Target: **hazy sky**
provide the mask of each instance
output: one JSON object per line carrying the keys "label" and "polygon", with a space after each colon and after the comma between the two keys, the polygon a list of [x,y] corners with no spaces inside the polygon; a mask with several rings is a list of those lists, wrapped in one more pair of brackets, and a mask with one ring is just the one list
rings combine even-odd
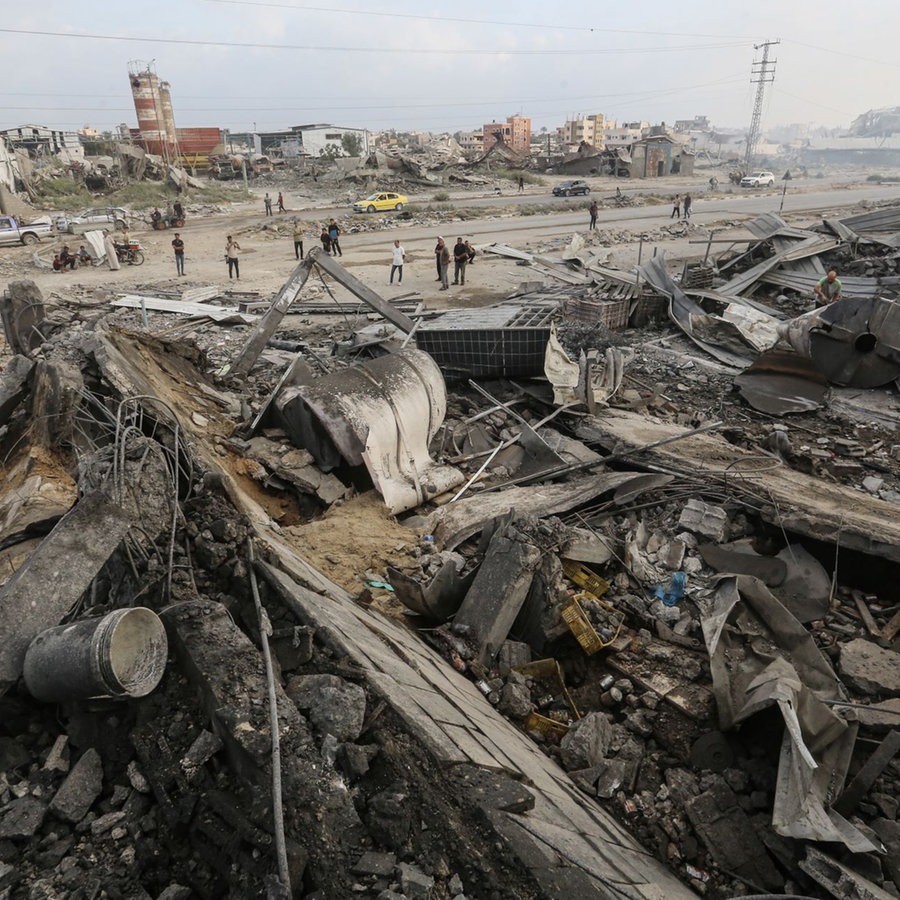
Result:
{"label": "hazy sky", "polygon": [[653,123],[703,115],[722,128],[748,125],[756,86],[750,84],[754,44],[777,39],[775,83],[769,86],[762,126],[791,123],[844,126],[867,109],[900,104],[900,57],[895,53],[900,13],[897,0],[785,0],[735,4],[721,0],[644,0],[640,2],[421,0],[312,0],[39,0],[31,3],[3,0],[0,21],[0,58],[5,62],[0,88],[0,128],[35,123],[74,129],[88,124],[101,130],[136,121],[126,70],[130,61],[152,62],[161,79],[169,81],[178,126],[218,126],[232,130],[273,129],[314,122],[351,126],[441,131],[467,129],[514,114],[531,115],[534,128],[559,126],[569,114],[598,112],[621,121],[645,119]]}

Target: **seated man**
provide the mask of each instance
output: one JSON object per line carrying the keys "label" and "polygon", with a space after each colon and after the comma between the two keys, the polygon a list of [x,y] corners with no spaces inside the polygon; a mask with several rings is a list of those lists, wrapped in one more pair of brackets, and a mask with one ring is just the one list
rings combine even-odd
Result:
{"label": "seated man", "polygon": [[79,265],[83,266],[92,265],[92,258],[90,254],[87,250],[84,245],[80,245],[77,256]]}
{"label": "seated man", "polygon": [[842,298],[842,282],[836,277],[836,273],[833,269],[817,283],[814,288],[815,298],[817,307],[825,306],[831,303],[838,301]]}
{"label": "seated man", "polygon": [[75,256],[71,254],[67,245],[64,245],[59,254],[59,258],[64,268],[67,266],[71,269],[75,268],[77,260]]}
{"label": "seated man", "polygon": [[182,220],[184,217],[184,211],[182,205],[179,201],[175,201],[173,205],[173,210],[175,218]]}
{"label": "seated man", "polygon": [[52,264],[53,270],[57,272],[61,272],[64,268],[64,264],[60,258],[59,254],[56,254],[52,260]]}
{"label": "seated man", "polygon": [[150,216],[153,227],[156,228],[162,219],[162,215],[158,208],[154,208],[154,209]]}

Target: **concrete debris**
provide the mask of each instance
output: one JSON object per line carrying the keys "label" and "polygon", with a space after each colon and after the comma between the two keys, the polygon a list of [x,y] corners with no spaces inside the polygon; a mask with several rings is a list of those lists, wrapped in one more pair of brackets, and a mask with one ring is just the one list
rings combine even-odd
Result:
{"label": "concrete debris", "polygon": [[[0,360],[0,563],[0,895],[157,898],[289,896],[414,898],[729,897],[755,891],[880,898],[899,889],[900,608],[892,591],[900,561],[900,469],[896,401],[897,330],[891,293],[900,281],[898,210],[889,206],[805,228],[769,214],[703,238],[705,256],[669,263],[644,243],[701,237],[694,221],[654,227],[641,238],[624,225],[515,246],[483,242],[477,263],[529,278],[503,299],[469,292],[435,308],[426,290],[383,296],[322,250],[306,254],[274,293],[129,281],[115,293],[86,280],[45,298],[32,281],[11,281],[0,304],[8,353]],[[269,188],[304,179],[343,203],[343,192],[453,182],[494,186],[493,163],[523,162],[501,147],[472,168],[452,140],[414,155],[376,151],[364,159],[283,164],[247,156],[251,176]],[[92,633],[111,616],[134,649],[146,635],[145,611],[158,623],[157,652],[97,653],[98,678],[154,675],[146,690],[44,693],[26,663],[42,633]],[[149,154],[125,152],[85,174],[107,183],[142,172],[189,188],[192,175]],[[462,220],[446,211],[341,221],[347,235]],[[811,288],[832,265],[839,268],[846,298],[810,314]],[[287,247],[295,229],[276,216],[239,233]],[[218,177],[236,176],[242,166],[223,153],[214,158]],[[51,660],[58,681],[72,682],[61,652]],[[631,157],[614,154],[600,162],[626,169]],[[596,163],[588,152],[565,165]]]}

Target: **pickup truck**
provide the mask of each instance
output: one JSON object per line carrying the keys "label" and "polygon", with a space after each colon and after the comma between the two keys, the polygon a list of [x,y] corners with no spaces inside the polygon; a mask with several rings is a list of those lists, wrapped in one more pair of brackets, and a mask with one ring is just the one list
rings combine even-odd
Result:
{"label": "pickup truck", "polygon": [[49,222],[39,222],[26,225],[19,223],[15,217],[0,215],[0,245],[23,244],[32,244],[37,243],[44,237],[51,237],[53,233],[53,225]]}

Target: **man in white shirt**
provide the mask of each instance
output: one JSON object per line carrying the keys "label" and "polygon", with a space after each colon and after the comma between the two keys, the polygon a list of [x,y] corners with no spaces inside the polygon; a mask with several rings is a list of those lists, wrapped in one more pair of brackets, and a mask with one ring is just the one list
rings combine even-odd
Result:
{"label": "man in white shirt", "polygon": [[398,284],[402,284],[403,271],[403,267],[405,259],[405,250],[401,245],[399,239],[395,239],[392,251],[392,263],[390,277],[390,283],[393,284],[394,276],[396,272],[398,275]]}

